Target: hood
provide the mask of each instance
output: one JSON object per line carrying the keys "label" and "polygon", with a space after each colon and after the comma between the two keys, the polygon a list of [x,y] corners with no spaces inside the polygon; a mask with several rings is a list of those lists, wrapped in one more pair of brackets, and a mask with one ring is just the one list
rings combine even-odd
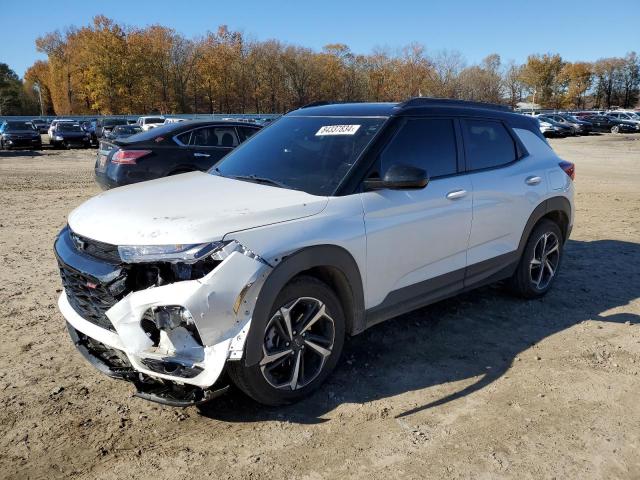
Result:
{"label": "hood", "polygon": [[216,176],[200,172],[193,172],[130,185],[110,190],[90,199],[71,213],[68,220],[70,228],[81,236],[115,245],[148,245],[201,243],[219,240],[229,233],[314,215],[321,212],[328,202],[328,198],[311,195],[304,192],[268,186]]}

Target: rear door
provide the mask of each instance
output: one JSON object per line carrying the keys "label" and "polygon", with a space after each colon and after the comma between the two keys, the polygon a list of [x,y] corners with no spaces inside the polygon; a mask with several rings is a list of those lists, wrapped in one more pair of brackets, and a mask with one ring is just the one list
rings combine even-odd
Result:
{"label": "rear door", "polygon": [[431,179],[424,189],[400,190],[378,190],[361,193],[367,241],[366,304],[372,307],[382,304],[380,308],[399,303],[414,306],[433,295],[454,291],[462,287],[466,257],[466,251],[472,218],[471,183],[465,175],[460,175],[460,139],[455,120],[450,118],[407,118],[378,156],[376,167],[381,177],[392,164],[412,165],[426,170]]}
{"label": "rear door", "polygon": [[468,265],[466,283],[471,284],[490,276],[513,261],[525,224],[534,208],[542,201],[547,190],[545,171],[534,158],[525,154],[524,147],[520,145],[515,134],[502,122],[495,119],[461,119],[465,148],[466,166],[473,189],[473,217],[467,257]]}
{"label": "rear door", "polygon": [[234,126],[210,126],[195,129],[189,132],[188,148],[190,159],[190,163],[201,170],[205,170],[209,168],[239,144],[238,135]]}

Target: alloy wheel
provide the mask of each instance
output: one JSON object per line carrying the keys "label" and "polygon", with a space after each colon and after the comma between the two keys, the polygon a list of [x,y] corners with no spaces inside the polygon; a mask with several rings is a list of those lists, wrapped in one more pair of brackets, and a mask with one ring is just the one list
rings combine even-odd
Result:
{"label": "alloy wheel", "polygon": [[533,256],[529,264],[530,280],[538,290],[543,290],[550,284],[556,273],[560,258],[560,241],[554,232],[546,232],[540,238],[536,244],[533,251]]}
{"label": "alloy wheel", "polygon": [[270,319],[265,330],[263,346],[263,358],[260,364],[261,371],[266,381],[275,389],[297,390],[305,387],[318,377],[332,351],[335,338],[335,323],[324,303],[313,297],[300,297],[279,308]]}

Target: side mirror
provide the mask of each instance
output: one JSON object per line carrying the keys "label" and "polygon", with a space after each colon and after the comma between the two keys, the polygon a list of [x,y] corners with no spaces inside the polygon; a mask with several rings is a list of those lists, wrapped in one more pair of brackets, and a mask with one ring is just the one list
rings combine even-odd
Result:
{"label": "side mirror", "polygon": [[420,189],[425,187],[428,183],[429,179],[426,171],[416,167],[399,164],[394,164],[388,168],[382,179],[377,179],[369,178],[364,181],[365,190],[392,189]]}

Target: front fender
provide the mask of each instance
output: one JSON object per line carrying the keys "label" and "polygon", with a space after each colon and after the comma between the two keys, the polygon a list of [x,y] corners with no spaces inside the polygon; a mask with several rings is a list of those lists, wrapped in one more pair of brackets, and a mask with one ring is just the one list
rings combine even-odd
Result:
{"label": "front fender", "polygon": [[345,312],[345,316],[352,315],[351,326],[351,333],[356,333],[364,330],[364,299],[362,279],[356,262],[349,252],[343,248],[333,245],[318,245],[304,248],[284,258],[280,264],[270,272],[258,296],[251,320],[251,326],[247,338],[245,352],[245,364],[249,366],[257,364],[262,359],[262,348],[264,332],[277,296],[287,283],[297,275],[315,267],[331,267],[341,272],[346,281],[346,286],[349,292],[345,292],[351,299],[352,312]]}

